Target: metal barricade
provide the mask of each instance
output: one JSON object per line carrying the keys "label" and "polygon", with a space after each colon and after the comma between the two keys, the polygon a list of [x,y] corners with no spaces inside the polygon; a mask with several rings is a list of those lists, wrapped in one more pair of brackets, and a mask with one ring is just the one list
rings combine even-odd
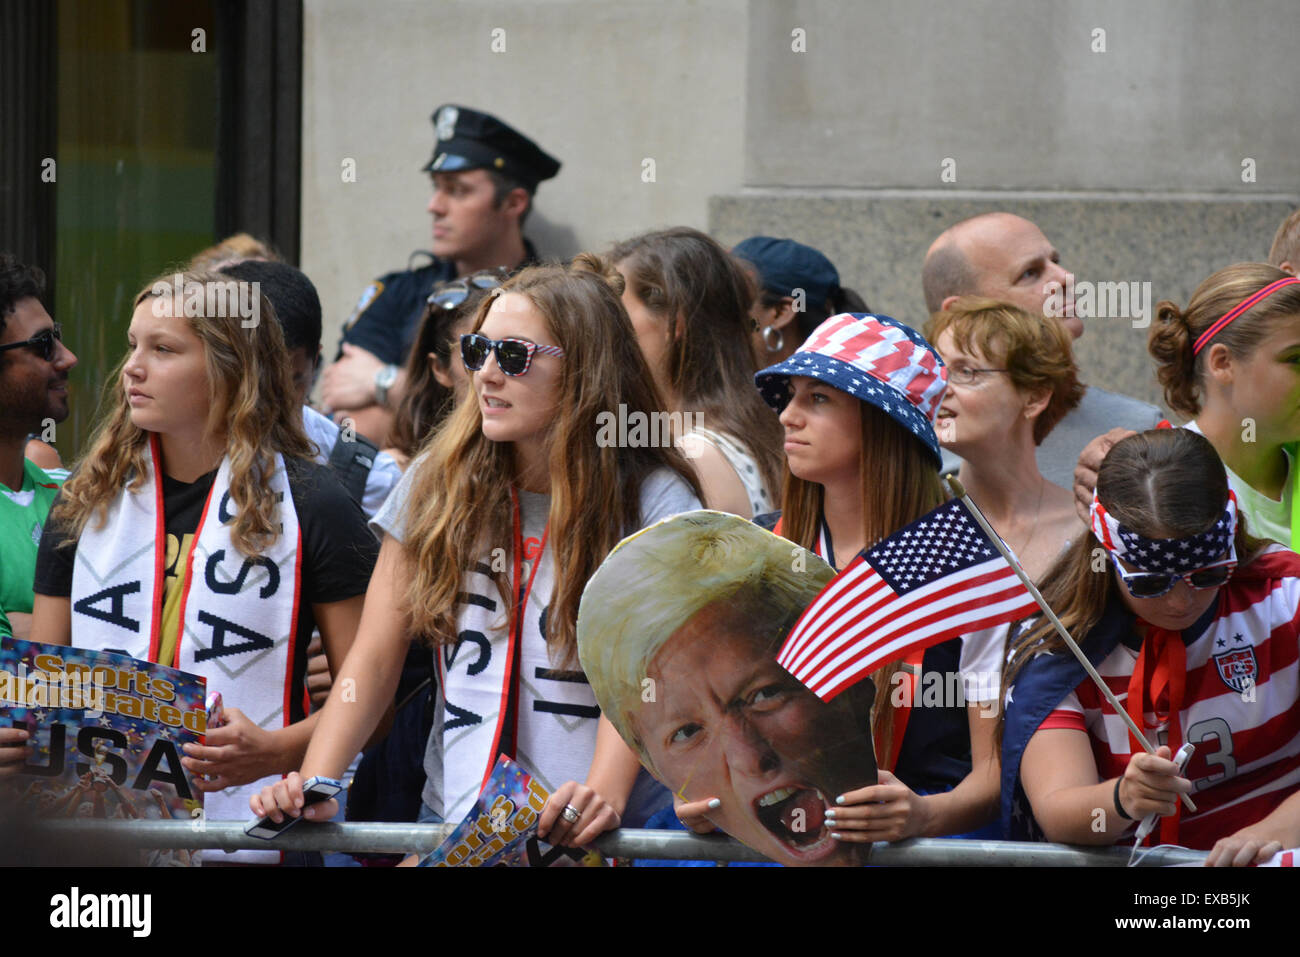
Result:
{"label": "metal barricade", "polygon": [[[243,834],[243,821],[102,821],[82,819],[46,823],[53,836],[92,841],[104,847],[148,849],[167,848],[235,850],[239,849],[428,854],[455,830],[452,824],[317,823],[300,825],[269,842]],[[1089,848],[1057,844],[943,839],[915,839],[874,845],[870,863],[890,867],[1041,866],[1064,867],[1125,867],[1131,850],[1127,847]],[[768,859],[735,840],[722,835],[701,835],[678,831],[619,829],[603,835],[593,843],[605,857],[733,862],[762,862]],[[1164,847],[1152,849],[1140,855],[1140,866],[1194,865],[1203,863],[1207,852]]]}

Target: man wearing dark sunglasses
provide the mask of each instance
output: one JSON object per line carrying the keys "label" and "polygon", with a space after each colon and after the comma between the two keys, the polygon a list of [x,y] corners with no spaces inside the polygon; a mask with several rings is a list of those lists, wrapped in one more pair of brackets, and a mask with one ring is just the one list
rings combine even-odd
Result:
{"label": "man wearing dark sunglasses", "polygon": [[511,271],[537,259],[536,251],[521,232],[539,182],[556,176],[561,164],[524,135],[487,113],[449,104],[439,108],[432,117],[437,139],[432,158],[423,168],[432,178],[433,193],[427,208],[433,219],[432,263],[421,268],[389,273],[367,287],[346,323],[339,356],[323,375],[321,396],[324,406],[353,419],[357,431],[382,445],[391,424],[391,411],[405,386],[403,367],[430,293],[437,284],[504,267]]}
{"label": "man wearing dark sunglasses", "polygon": [[13,634],[23,638],[29,633],[36,551],[44,522],[65,473],[49,474],[24,457],[29,436],[65,419],[68,414],[68,373],[78,360],[60,340],[60,331],[39,300],[44,291],[44,276],[38,268],[23,265],[7,254],[0,254],[0,635]]}

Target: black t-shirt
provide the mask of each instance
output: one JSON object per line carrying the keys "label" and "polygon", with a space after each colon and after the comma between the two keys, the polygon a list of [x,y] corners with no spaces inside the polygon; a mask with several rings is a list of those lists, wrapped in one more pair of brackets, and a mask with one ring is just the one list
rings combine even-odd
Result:
{"label": "black t-shirt", "polygon": [[[290,490],[300,526],[302,545],[302,579],[293,653],[294,688],[290,694],[292,722],[304,718],[302,686],[306,663],[305,650],[316,625],[311,605],[341,601],[365,593],[378,551],[377,541],[367,527],[364,514],[328,468],[310,462],[286,459]],[[181,557],[187,554],[216,475],[216,470],[188,484],[163,475],[164,522],[167,538],[165,560],[166,588],[172,585]],[[61,527],[50,521],[43,534],[37,558],[34,592],[55,597],[71,597],[75,548],[60,549],[56,546],[68,538]]]}

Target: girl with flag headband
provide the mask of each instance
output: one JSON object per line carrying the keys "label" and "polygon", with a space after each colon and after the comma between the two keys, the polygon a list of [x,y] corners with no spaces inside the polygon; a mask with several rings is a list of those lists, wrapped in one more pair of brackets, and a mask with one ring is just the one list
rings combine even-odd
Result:
{"label": "girl with flag headband", "polygon": [[[110,382],[109,415],[99,426],[88,451],[56,502],[38,552],[33,641],[123,653],[207,677],[207,690],[223,695],[228,724],[207,730],[204,745],[186,745],[183,761],[196,789],[208,792],[204,811],[210,819],[246,819],[249,794],[299,764],[318,715],[308,716],[304,680],[308,641],[318,625],[333,666],[341,664],[355,634],[376,545],[360,510],[330,471],[311,462],[316,451],[305,435],[279,322],[256,287],[252,317],[216,306],[215,292],[232,304],[230,277],[192,270],[162,278],[138,294],[127,337],[129,350]],[[236,860],[274,862],[279,854],[239,851]],[[221,859],[221,851],[208,851],[205,862]]]}
{"label": "girl with flag headband", "polygon": [[[699,507],[699,488],[687,459],[674,447],[603,447],[597,442],[599,413],[622,402],[631,413],[650,415],[658,405],[652,377],[620,299],[622,279],[603,259],[582,253],[570,265],[525,268],[483,300],[460,349],[473,389],[435,432],[373,523],[385,533],[355,647],[345,663],[299,773],[263,791],[250,803],[255,813],[303,814],[301,780],[316,775],[338,776],[379,722],[392,697],[411,634],[434,644],[437,679],[434,725],[425,750],[426,783],[421,821],[462,820],[501,754],[512,756],[553,793],[545,821],[562,817],[550,842],[583,843],[626,818],[635,825],[668,800],[603,718],[576,657],[576,617],[584,583],[621,538],[663,517]],[[329,819],[333,802],[307,808],[307,817]],[[617,760],[592,761],[612,741]],[[610,775],[585,777],[593,765]],[[334,707],[348,688],[356,697]]]}
{"label": "girl with flag headband", "polygon": [[[761,516],[757,521],[842,569],[861,551],[937,507],[945,499],[938,475],[940,453],[933,423],[946,387],[946,370],[936,351],[917,331],[889,317],[843,313],[824,322],[788,360],[758,372],[755,380],[766,402],[777,410],[786,433],[787,474],[782,514]],[[976,706],[947,700],[942,707],[918,707],[921,674],[933,671],[949,677],[958,671],[961,641],[953,638],[873,674],[877,699],[873,730],[881,783],[846,795],[832,816],[840,823],[839,838],[848,841],[896,840],[912,836],[938,836],[970,831],[991,821],[996,803],[997,777],[992,720]],[[678,810],[687,817],[700,810],[694,805]]]}
{"label": "girl with flag headband", "polygon": [[[1042,595],[1114,693],[1128,692],[1123,707],[1159,748],[1154,755],[1144,752],[1049,623],[1037,621],[1014,643],[1004,683],[1007,706],[1002,746],[1002,819],[1009,838],[1107,845],[1123,839],[1147,814],[1161,815],[1157,842],[1212,850],[1206,863],[1223,865],[1261,862],[1300,839],[1300,555],[1250,536],[1215,450],[1205,438],[1187,429],[1152,430],[1120,441],[1103,461],[1090,514],[1090,534],[1080,537],[1042,583]],[[1196,748],[1183,777],[1169,758],[1185,741]],[[1189,814],[1179,803],[1181,794],[1192,794],[1198,810]]]}

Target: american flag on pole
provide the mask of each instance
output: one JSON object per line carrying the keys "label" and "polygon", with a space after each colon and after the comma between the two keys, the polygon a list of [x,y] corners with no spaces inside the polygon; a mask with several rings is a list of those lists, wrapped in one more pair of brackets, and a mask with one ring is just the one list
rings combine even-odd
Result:
{"label": "american flag on pole", "polygon": [[1002,554],[977,523],[961,499],[953,499],[861,553],[823,589],[799,618],[778,655],[777,662],[822,699],[829,701],[846,688],[880,668],[908,654],[953,637],[1019,619],[1038,611],[1038,605]]}

